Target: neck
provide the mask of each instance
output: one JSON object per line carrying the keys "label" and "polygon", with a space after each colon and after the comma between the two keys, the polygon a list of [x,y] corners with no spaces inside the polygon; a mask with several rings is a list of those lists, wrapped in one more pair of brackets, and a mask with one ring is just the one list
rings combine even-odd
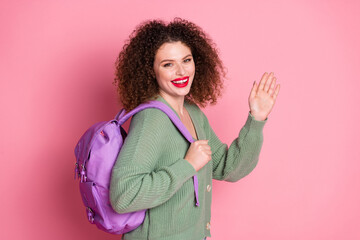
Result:
{"label": "neck", "polygon": [[164,98],[177,113],[179,116],[183,116],[184,114],[184,96],[178,97],[174,97],[160,92],[160,96]]}

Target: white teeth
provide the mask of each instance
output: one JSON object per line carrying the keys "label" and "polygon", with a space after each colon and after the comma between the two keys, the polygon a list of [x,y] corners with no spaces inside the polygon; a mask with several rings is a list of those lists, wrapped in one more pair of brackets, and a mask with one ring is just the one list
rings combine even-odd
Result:
{"label": "white teeth", "polygon": [[188,81],[188,78],[183,80],[177,81],[173,81],[173,83],[179,84],[184,83]]}

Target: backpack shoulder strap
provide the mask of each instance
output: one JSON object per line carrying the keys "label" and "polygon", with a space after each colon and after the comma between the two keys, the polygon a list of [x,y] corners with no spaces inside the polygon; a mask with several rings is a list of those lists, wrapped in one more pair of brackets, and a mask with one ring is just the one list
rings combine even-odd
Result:
{"label": "backpack shoulder strap", "polygon": [[[195,141],[192,137],[192,136],[184,125],[170,107],[169,107],[165,104],[159,101],[154,100],[146,103],[141,104],[137,107],[126,114],[126,111],[123,109],[118,113],[115,119],[118,122],[119,126],[120,126],[133,115],[142,110],[149,108],[155,108],[160,110],[164,112],[170,119],[173,123],[187,140],[191,143]],[[195,206],[199,206],[198,187],[198,180],[197,175],[193,175],[194,186],[195,198],[196,202]]]}
{"label": "backpack shoulder strap", "polygon": [[120,126],[127,121],[130,117],[139,112],[145,109],[150,108],[155,108],[160,110],[164,112],[170,119],[173,123],[187,140],[191,143],[194,142],[193,138],[187,129],[181,121],[173,111],[172,109],[165,104],[159,101],[154,100],[146,103],[141,104],[137,107],[126,114],[124,109],[123,109],[119,112],[115,118],[118,122]]}

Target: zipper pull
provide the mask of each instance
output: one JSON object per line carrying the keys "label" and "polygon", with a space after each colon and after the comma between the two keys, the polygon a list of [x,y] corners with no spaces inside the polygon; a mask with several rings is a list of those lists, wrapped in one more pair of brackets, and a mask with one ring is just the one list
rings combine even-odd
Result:
{"label": "zipper pull", "polygon": [[75,173],[74,178],[76,181],[76,177],[80,175],[79,174],[78,164],[76,161],[75,166]]}
{"label": "zipper pull", "polygon": [[82,169],[80,173],[81,179],[81,183],[86,182],[86,174],[85,167],[86,166],[82,165]]}

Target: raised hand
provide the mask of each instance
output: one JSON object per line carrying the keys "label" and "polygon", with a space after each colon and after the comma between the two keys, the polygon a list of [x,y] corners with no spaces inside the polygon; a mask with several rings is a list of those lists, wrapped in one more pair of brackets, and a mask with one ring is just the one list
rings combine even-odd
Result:
{"label": "raised hand", "polygon": [[255,81],[249,97],[249,102],[250,112],[254,117],[257,121],[262,121],[266,119],[270,113],[275,103],[277,97],[280,90],[280,84],[276,85],[276,79],[272,71],[269,75],[266,71],[262,77],[259,86]]}

